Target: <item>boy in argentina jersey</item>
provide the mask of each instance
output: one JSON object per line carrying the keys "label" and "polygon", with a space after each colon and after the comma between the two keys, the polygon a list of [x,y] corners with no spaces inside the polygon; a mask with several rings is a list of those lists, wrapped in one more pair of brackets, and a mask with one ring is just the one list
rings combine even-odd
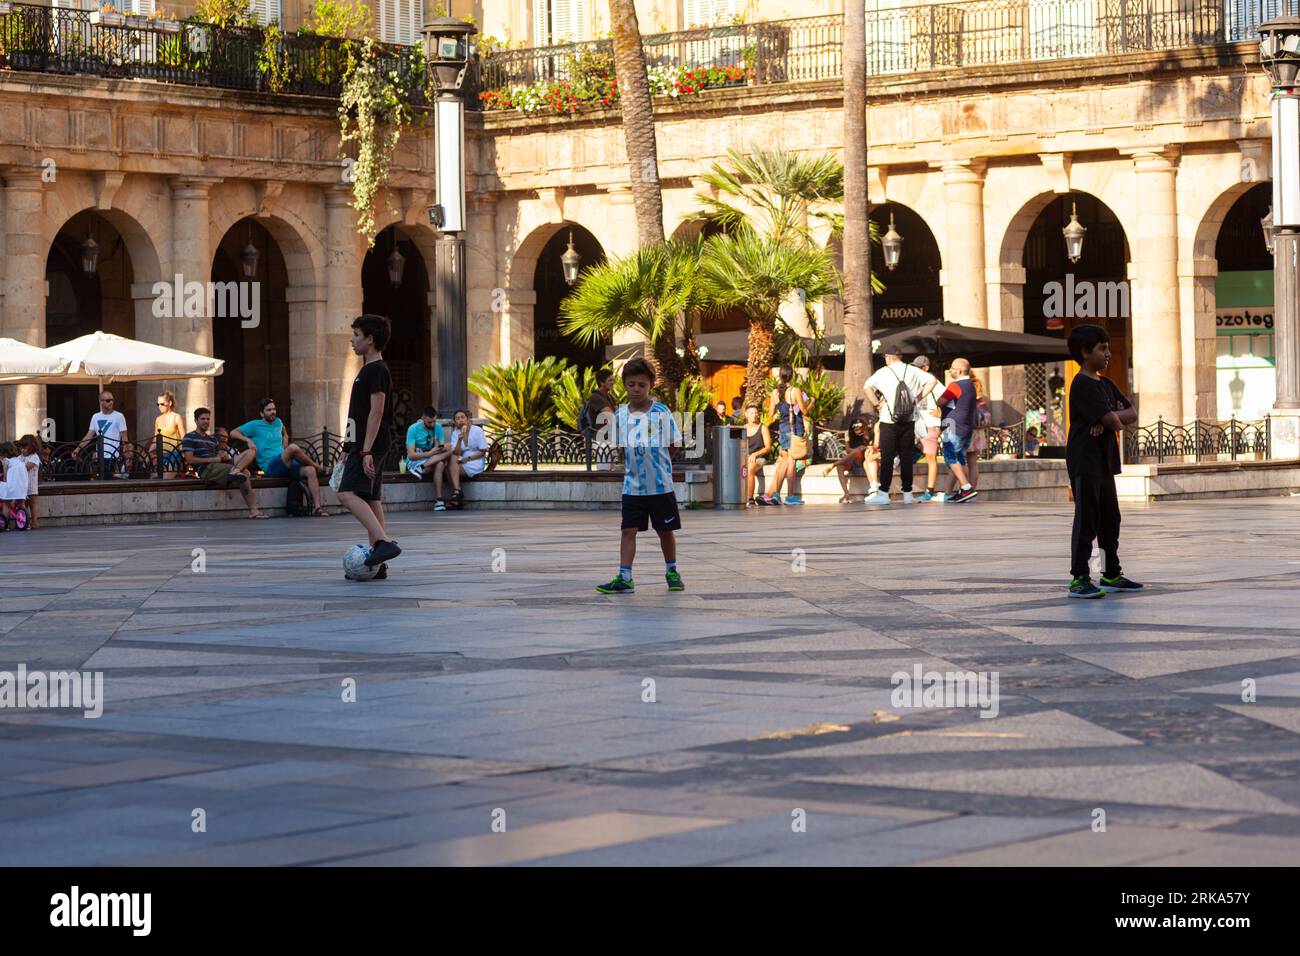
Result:
{"label": "boy in argentina jersey", "polygon": [[613,443],[624,449],[625,475],[622,497],[622,514],[619,573],[611,582],[596,587],[601,594],[630,593],[634,590],[632,569],[636,548],[636,535],[652,525],[659,537],[666,566],[666,579],[670,591],[685,590],[677,569],[675,531],[681,524],[672,481],[672,448],[682,444],[682,431],[667,406],[652,399],[651,391],[655,378],[654,370],[645,359],[637,358],[627,363],[621,371],[629,402],[619,408],[613,419]]}

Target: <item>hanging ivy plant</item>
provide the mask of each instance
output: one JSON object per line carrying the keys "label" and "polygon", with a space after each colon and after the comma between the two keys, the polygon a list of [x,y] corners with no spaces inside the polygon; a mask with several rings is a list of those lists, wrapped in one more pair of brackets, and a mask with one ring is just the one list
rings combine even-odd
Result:
{"label": "hanging ivy plant", "polygon": [[356,143],[357,154],[353,168],[353,207],[357,214],[358,232],[370,238],[374,235],[374,204],[377,196],[388,180],[390,160],[399,140],[402,126],[414,121],[413,102],[421,91],[425,74],[422,48],[407,48],[395,56],[385,55],[372,38],[366,37],[359,52],[350,42],[347,69],[343,83],[338,112],[341,132],[340,151],[349,143]]}

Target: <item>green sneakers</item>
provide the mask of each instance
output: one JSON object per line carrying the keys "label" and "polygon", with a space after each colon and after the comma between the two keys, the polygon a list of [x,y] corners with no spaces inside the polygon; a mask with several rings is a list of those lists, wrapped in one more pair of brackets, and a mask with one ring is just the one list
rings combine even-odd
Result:
{"label": "green sneakers", "polygon": [[1143,589],[1143,585],[1132,581],[1121,575],[1114,578],[1110,578],[1105,575],[1100,575],[1100,589],[1105,592],[1135,592]]}
{"label": "green sneakers", "polygon": [[620,576],[616,576],[612,581],[607,584],[595,586],[598,593],[606,594],[630,593],[634,592],[634,584],[632,579],[624,579]]}
{"label": "green sneakers", "polygon": [[1091,599],[1104,597],[1106,592],[1094,585],[1089,576],[1074,578],[1070,583],[1068,593],[1069,598]]}
{"label": "green sneakers", "polygon": [[669,571],[665,573],[669,591],[684,591],[684,584],[680,575],[677,571]]}

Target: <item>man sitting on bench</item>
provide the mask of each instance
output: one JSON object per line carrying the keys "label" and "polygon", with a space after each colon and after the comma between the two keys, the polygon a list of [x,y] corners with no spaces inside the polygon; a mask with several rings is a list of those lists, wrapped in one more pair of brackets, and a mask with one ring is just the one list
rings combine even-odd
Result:
{"label": "man sitting on bench", "polygon": [[220,449],[218,439],[210,432],[211,414],[209,409],[202,407],[195,410],[195,430],[188,433],[183,437],[181,446],[186,465],[194,469],[204,481],[214,484],[236,484],[249,510],[249,518],[269,518],[257,506],[248,470],[254,458],[254,452],[249,450],[232,457],[232,453],[227,449]]}
{"label": "man sitting on bench", "polygon": [[306,480],[313,508],[312,515],[319,517],[329,517],[329,513],[322,507],[319,483],[318,467],[311,457],[296,443],[289,443],[286,430],[277,415],[274,399],[264,397],[259,404],[260,416],[231,431],[230,440],[243,442],[255,453],[257,466],[267,478],[287,477],[292,481],[297,480],[300,474]]}

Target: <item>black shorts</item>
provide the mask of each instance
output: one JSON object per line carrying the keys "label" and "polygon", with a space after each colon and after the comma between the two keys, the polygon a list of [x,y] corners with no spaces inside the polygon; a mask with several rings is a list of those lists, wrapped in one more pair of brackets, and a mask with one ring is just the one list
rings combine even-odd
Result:
{"label": "black shorts", "polygon": [[677,531],[680,527],[680,517],[674,492],[646,496],[622,495],[622,529],[634,529],[645,532],[652,522],[655,531]]}
{"label": "black shorts", "polygon": [[346,459],[338,493],[350,492],[367,501],[380,501],[382,496],[382,455],[375,454],[375,475],[373,479],[367,477],[364,468],[364,459],[358,452],[351,452]]}

